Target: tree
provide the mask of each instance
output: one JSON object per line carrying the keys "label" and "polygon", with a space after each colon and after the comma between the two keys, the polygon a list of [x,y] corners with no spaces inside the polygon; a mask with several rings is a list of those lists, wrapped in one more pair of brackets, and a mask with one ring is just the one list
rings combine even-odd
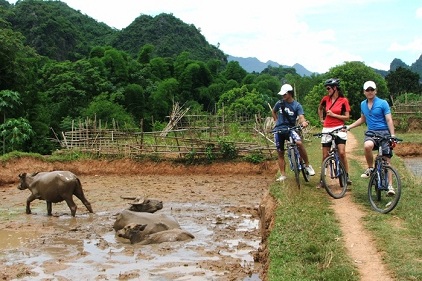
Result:
{"label": "tree", "polygon": [[28,121],[24,118],[11,118],[4,123],[0,125],[0,135],[3,139],[3,153],[10,152],[16,150],[24,150],[23,147],[24,143],[29,140],[33,134],[32,128]]}
{"label": "tree", "polygon": [[152,93],[150,98],[152,115],[154,116],[154,121],[166,121],[166,116],[170,115],[172,110],[172,106],[174,102],[179,102],[176,95],[179,91],[179,82],[173,78],[169,78],[158,83],[156,89]]}
{"label": "tree", "polygon": [[[12,91],[8,90],[3,90],[1,91],[0,92],[0,110],[3,114],[3,116],[1,134],[3,137],[3,155],[6,151],[6,138],[10,132],[6,131],[12,127],[13,129],[13,124],[10,124],[6,125],[6,113],[21,104],[20,98],[20,94],[17,92]],[[13,122],[13,120],[10,121]]]}
{"label": "tree", "polygon": [[234,80],[239,83],[242,83],[242,81],[245,77],[247,74],[246,70],[245,70],[240,66],[239,62],[235,61],[230,61],[227,65],[225,70],[222,73],[223,77],[228,80]]}
{"label": "tree", "polygon": [[110,127],[116,123],[120,128],[135,128],[136,126],[134,121],[131,115],[120,105],[112,101],[104,94],[102,94],[95,98],[88,106],[83,112],[83,117],[86,117],[102,121]]}
{"label": "tree", "polygon": [[252,116],[256,114],[263,114],[264,116],[267,111],[267,107],[266,102],[263,98],[263,96],[254,89],[251,91],[248,90],[247,86],[243,86],[240,88],[236,88],[229,91],[223,94],[218,102],[219,112],[217,113],[222,114],[233,115],[237,115]]}
{"label": "tree", "polygon": [[399,67],[394,71],[390,72],[385,78],[386,79],[389,90],[392,95],[397,96],[404,93],[420,93],[420,88],[419,81],[420,77],[419,74],[415,73],[408,69],[403,67]]}

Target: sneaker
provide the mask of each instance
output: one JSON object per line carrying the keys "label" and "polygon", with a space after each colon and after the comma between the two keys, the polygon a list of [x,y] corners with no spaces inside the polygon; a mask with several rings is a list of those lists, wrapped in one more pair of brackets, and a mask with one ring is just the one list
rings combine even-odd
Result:
{"label": "sneaker", "polygon": [[280,177],[275,180],[278,182],[283,182],[287,177],[283,175],[280,176]]}
{"label": "sneaker", "polygon": [[352,185],[352,181],[347,174],[347,183],[348,185]]}
{"label": "sneaker", "polygon": [[311,165],[307,166],[305,168],[308,173],[310,176],[314,176],[315,174],[315,172]]}
{"label": "sneaker", "polygon": [[317,185],[316,188],[319,189],[323,188],[323,185],[321,180]]}
{"label": "sneaker", "polygon": [[389,187],[388,185],[388,190],[387,195],[390,196],[395,196],[395,192],[393,187],[390,185]]}
{"label": "sneaker", "polygon": [[374,168],[368,168],[362,175],[361,173],[361,178],[369,178],[371,173],[372,173],[373,169]]}

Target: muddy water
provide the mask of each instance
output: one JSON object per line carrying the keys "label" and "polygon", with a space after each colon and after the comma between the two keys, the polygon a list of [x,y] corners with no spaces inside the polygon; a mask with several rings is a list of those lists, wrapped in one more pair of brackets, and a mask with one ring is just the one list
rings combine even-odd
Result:
{"label": "muddy water", "polygon": [[[46,229],[53,228],[54,232],[43,234],[4,229],[0,231],[0,267],[18,266],[22,268],[22,277],[17,280],[188,280],[225,280],[225,269],[220,268],[221,261],[233,265],[231,270],[251,272],[238,280],[259,280],[258,267],[254,262],[252,252],[258,249],[260,242],[258,231],[259,220],[253,218],[251,214],[232,211],[233,207],[227,204],[192,204],[168,202],[162,212],[170,213],[178,218],[181,227],[194,235],[196,239],[186,242],[167,243],[152,245],[132,245],[126,240],[115,236],[115,232],[111,227],[115,218],[115,213],[103,212],[92,214],[80,214],[75,219],[65,214],[55,217],[43,216],[45,205],[40,203],[39,210],[32,208],[39,214],[26,216],[26,224],[31,225],[39,225]],[[25,275],[30,269],[31,275]]]}
{"label": "muddy water", "polygon": [[422,157],[415,157],[409,158],[411,157],[405,157],[407,158],[403,158],[403,160],[407,168],[412,171],[414,175],[420,178],[422,178]]}

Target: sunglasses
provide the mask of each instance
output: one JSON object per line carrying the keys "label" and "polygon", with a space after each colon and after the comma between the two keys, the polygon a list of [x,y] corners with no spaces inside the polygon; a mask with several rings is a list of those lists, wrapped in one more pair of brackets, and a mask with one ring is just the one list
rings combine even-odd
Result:
{"label": "sunglasses", "polygon": [[376,90],[372,88],[368,88],[364,90],[366,91],[364,92],[372,92]]}
{"label": "sunglasses", "polygon": [[326,89],[327,91],[333,89],[332,87],[326,87]]}

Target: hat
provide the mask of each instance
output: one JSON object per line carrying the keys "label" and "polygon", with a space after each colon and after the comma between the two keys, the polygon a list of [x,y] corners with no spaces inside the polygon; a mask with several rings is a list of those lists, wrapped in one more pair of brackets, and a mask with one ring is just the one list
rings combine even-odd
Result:
{"label": "hat", "polygon": [[371,81],[368,81],[364,83],[363,88],[364,90],[368,90],[366,89],[371,88],[376,89],[376,85],[375,82]]}
{"label": "hat", "polygon": [[280,92],[278,94],[283,96],[284,95],[288,92],[291,91],[293,91],[293,87],[289,84],[285,84],[283,85],[282,86]]}

